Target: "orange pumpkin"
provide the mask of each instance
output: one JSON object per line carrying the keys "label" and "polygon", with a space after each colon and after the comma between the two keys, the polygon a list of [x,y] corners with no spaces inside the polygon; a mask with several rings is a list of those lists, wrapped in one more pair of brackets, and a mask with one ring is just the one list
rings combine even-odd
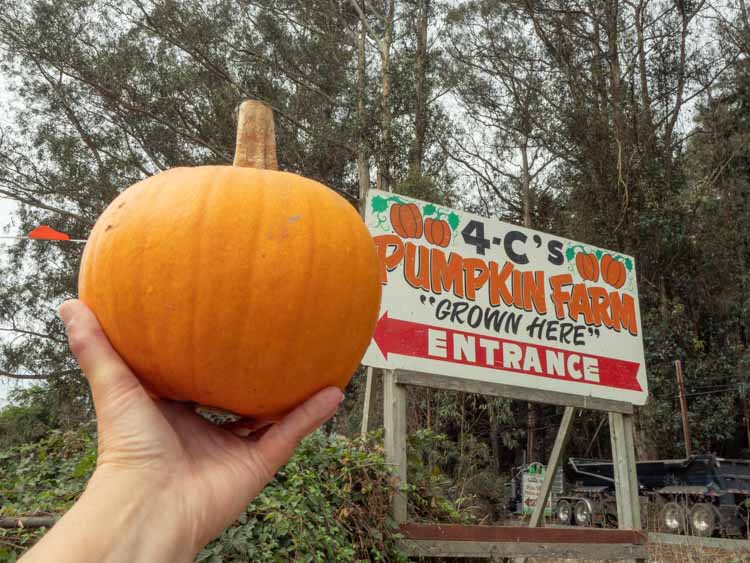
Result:
{"label": "orange pumpkin", "polygon": [[597,282],[599,279],[599,264],[595,255],[591,253],[580,253],[576,255],[576,265],[579,273],[582,279]]}
{"label": "orange pumpkin", "polygon": [[396,203],[391,206],[390,215],[391,223],[396,233],[403,238],[420,238],[423,233],[422,215],[417,205],[413,203],[403,204]]}
{"label": "orange pumpkin", "polygon": [[112,344],[149,390],[160,397],[196,403],[259,419],[275,419],[327,385],[344,388],[355,371],[373,333],[379,309],[381,289],[378,258],[372,238],[356,210],[334,191],[310,179],[276,170],[271,108],[247,101],[241,106],[235,166],[207,166],[171,169],[132,186],[118,196],[97,220],[85,247],[79,275],[79,297],[94,311]]}
{"label": "orange pumpkin", "polygon": [[424,223],[424,234],[428,242],[443,247],[447,247],[451,239],[451,233],[450,228],[447,222],[430,218],[427,218]]}
{"label": "orange pumpkin", "polygon": [[601,258],[601,271],[603,280],[610,285],[618,289],[624,285],[627,276],[626,269],[623,263],[617,260],[608,253]]}

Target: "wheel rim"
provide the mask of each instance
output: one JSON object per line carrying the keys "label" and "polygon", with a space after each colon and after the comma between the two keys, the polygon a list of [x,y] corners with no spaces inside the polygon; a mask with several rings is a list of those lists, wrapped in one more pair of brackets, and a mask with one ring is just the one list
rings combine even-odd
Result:
{"label": "wheel rim", "polygon": [[670,530],[678,530],[682,527],[682,523],[681,512],[679,508],[675,506],[676,507],[670,507],[665,510],[663,518],[665,526]]}
{"label": "wheel rim", "polygon": [[581,500],[576,504],[575,509],[575,519],[578,524],[586,524],[590,522],[592,510],[591,507],[587,501]]}
{"label": "wheel rim", "polygon": [[691,523],[694,530],[701,533],[713,532],[713,516],[708,508],[700,506],[693,508],[691,516]]}
{"label": "wheel rim", "polygon": [[563,500],[558,506],[557,514],[558,520],[562,523],[569,523],[571,515],[571,507],[569,503]]}

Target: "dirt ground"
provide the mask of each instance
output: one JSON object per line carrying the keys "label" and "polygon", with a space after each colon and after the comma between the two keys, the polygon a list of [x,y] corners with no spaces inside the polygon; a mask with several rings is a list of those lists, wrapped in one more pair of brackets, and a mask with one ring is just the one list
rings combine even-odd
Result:
{"label": "dirt ground", "polygon": [[[649,549],[649,561],[656,563],[730,563],[750,561],[750,553],[746,552],[742,554],[722,550],[705,548],[698,546],[685,546],[658,544],[650,544]],[[580,563],[579,560],[569,559],[528,559],[528,563]]]}

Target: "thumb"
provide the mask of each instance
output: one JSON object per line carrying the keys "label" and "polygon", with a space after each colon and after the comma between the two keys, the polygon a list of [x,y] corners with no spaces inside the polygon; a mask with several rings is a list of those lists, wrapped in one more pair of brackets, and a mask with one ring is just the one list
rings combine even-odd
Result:
{"label": "thumb", "polygon": [[287,462],[302,439],[316,429],[332,416],[343,399],[343,395],[340,389],[336,387],[327,387],[317,393],[289,413],[279,422],[270,427],[255,444],[256,451],[262,456],[264,468],[270,473],[264,477],[269,481],[278,469]]}
{"label": "thumb", "polygon": [[95,406],[99,414],[105,413],[112,406],[112,402],[122,397],[124,393],[133,392],[142,394],[147,399],[147,394],[129,368],[113,348],[92,311],[80,300],[70,300],[63,303],[58,310],[59,314],[65,325],[70,347],[90,385]]}

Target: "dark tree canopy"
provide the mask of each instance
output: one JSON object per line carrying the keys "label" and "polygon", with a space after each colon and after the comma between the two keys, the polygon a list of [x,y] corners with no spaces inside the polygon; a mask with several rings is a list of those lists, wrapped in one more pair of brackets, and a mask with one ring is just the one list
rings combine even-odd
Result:
{"label": "dark tree canopy", "polygon": [[[674,360],[684,362],[694,449],[734,456],[750,454],[750,333],[750,243],[750,215],[748,26],[744,1],[733,8],[708,1],[557,1],[315,0],[310,2],[222,0],[74,0],[70,2],[0,0],[0,70],[20,108],[0,135],[0,196],[20,203],[15,222],[23,233],[42,223],[84,239],[100,212],[121,190],[147,176],[172,167],[231,163],[237,105],[245,98],[263,99],[275,109],[280,167],[322,181],[357,205],[363,191],[376,186],[479,212],[636,256],[651,399],[638,413],[638,446],[641,457],[674,456],[682,452]],[[0,262],[0,376],[37,381],[42,386],[18,404],[44,412],[46,425],[66,425],[91,416],[85,385],[67,347],[54,307],[75,292],[80,245],[19,242],[6,246],[8,256]],[[561,411],[547,406],[526,419],[526,404],[417,391],[410,424],[446,433],[464,446],[490,447],[488,457],[458,460],[452,467],[458,474],[486,463],[495,473],[508,466],[526,441],[527,424],[534,425],[538,458],[547,456]],[[571,451],[607,456],[609,445],[598,415],[581,416]],[[356,429],[361,406],[362,386],[356,378],[340,429]]]}

